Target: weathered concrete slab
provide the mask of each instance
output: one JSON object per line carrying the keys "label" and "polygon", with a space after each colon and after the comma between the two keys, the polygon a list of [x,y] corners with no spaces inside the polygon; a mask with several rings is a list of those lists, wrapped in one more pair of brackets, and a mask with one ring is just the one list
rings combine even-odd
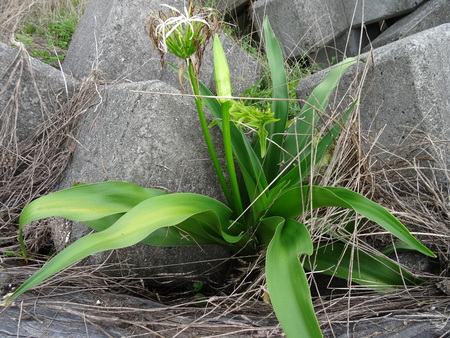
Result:
{"label": "weathered concrete slab", "polygon": [[341,61],[347,57],[359,55],[363,46],[367,44],[368,42],[366,31],[361,32],[361,27],[353,28],[346,31],[336,38],[326,46],[310,53],[309,56],[310,61],[315,64],[327,67],[340,61]]}
{"label": "weathered concrete slab", "polygon": [[[220,189],[216,181],[215,172],[210,162],[208,153],[204,142],[192,97],[180,97],[178,90],[161,81],[154,80],[145,82],[120,84],[102,88],[92,109],[87,115],[76,137],[79,144],[66,175],[67,185],[79,180],[88,183],[110,180],[124,180],[148,187],[160,188],[170,192],[192,192],[220,198]],[[130,92],[139,91],[160,92],[166,94],[145,94]]]}
{"label": "weathered concrete slab", "polygon": [[359,26],[363,23],[367,25],[371,23],[407,14],[415,9],[422,3],[426,2],[428,0],[382,0],[372,1],[350,0],[342,0],[348,22],[353,26]]}
{"label": "weathered concrete slab", "polygon": [[[191,192],[222,199],[221,191],[203,139],[193,99],[180,97],[176,89],[162,82],[156,80],[145,82],[119,84],[104,88],[84,120],[76,137],[79,144],[67,169],[61,188],[69,187],[75,181],[90,183],[111,180],[127,181],[147,187],[160,188],[169,192]],[[228,257],[228,252],[217,246],[169,248],[157,248],[138,245],[120,251],[109,258],[108,262],[123,262],[122,266],[129,269],[143,277],[155,277],[159,273],[179,273],[183,278],[204,273],[205,278],[216,272],[213,268],[218,262],[205,263],[206,261]],[[54,241],[57,248],[61,248],[61,243],[66,244],[90,232],[84,225],[66,223],[54,223],[56,228]],[[110,253],[101,253],[86,261],[86,264],[99,264],[105,262]],[[176,95],[165,95],[133,93],[132,90],[171,93]],[[199,261],[203,263],[191,264],[186,263]]]}
{"label": "weathered concrete slab", "polygon": [[[118,0],[91,0],[73,38],[63,65],[63,69],[78,78],[86,77],[92,69],[99,69],[106,80],[112,81],[117,80],[144,81],[156,79],[168,82],[178,87],[178,75],[168,67],[161,69],[160,60],[160,55],[154,48],[145,30],[150,10],[165,10],[158,1],[139,0],[128,3]],[[230,41],[226,41],[226,48],[228,52],[233,86],[237,92],[241,92],[256,81],[259,76],[260,67],[257,61]],[[211,47],[207,47],[200,78],[208,87],[213,88],[212,54]],[[183,0],[171,0],[163,2],[183,10]],[[179,64],[175,58],[168,58],[172,63]]]}
{"label": "weathered concrete slab", "polygon": [[58,105],[64,103],[72,94],[77,82],[77,81],[70,76],[48,65],[30,57],[25,50],[21,50],[8,46],[0,41],[0,124],[1,128],[7,128],[15,131],[18,141],[22,141],[34,133],[37,126],[47,120],[50,115],[58,109]]}
{"label": "weathered concrete slab", "polygon": [[450,2],[447,0],[430,0],[424,4],[412,13],[396,22],[385,31],[368,46],[366,47],[364,51],[368,51],[371,47],[376,48],[401,39],[433,27],[435,27],[445,23],[450,23]]}
{"label": "weathered concrete slab", "polygon": [[[368,71],[362,90],[360,114],[363,129],[373,133],[383,128],[385,129],[378,140],[381,144],[389,148],[404,142],[411,129],[416,127],[421,130],[435,136],[450,137],[450,81],[450,65],[444,55],[450,55],[450,24],[444,24],[374,50],[373,67]],[[324,79],[325,71],[299,82],[298,93],[300,98],[304,98],[309,95],[314,87]],[[339,102],[347,88],[349,88],[356,75],[356,66],[343,77],[335,102]],[[448,149],[442,149],[448,165],[450,166],[450,155]],[[371,56],[364,53],[363,58],[367,58]],[[363,68],[364,64],[358,64],[359,69]]]}
{"label": "weathered concrete slab", "polygon": [[328,44],[345,31],[349,26],[345,14],[344,8],[341,2],[332,0],[318,1],[313,0],[297,1],[273,0],[259,0],[254,3],[253,8],[254,21],[260,33],[262,29],[263,18],[267,15],[271,23],[271,25],[283,49],[285,57],[299,56],[310,51],[318,49]]}
{"label": "weathered concrete slab", "polygon": [[340,338],[361,337],[402,338],[406,337],[411,338],[437,338],[445,336],[450,328],[450,324],[448,318],[449,313],[443,313],[439,311],[431,311],[427,313],[416,311],[400,314],[396,312],[385,316],[361,319],[356,321],[351,321],[345,324],[332,324],[333,330],[328,330],[324,332],[324,337],[335,337]]}
{"label": "weathered concrete slab", "polygon": [[[215,0],[212,2],[212,6],[223,14],[229,13],[232,14],[238,12],[244,8],[249,6],[250,2],[249,0]],[[211,1],[203,1],[204,4],[207,5],[211,4]]]}
{"label": "weathered concrete slab", "polygon": [[[19,297],[15,303],[6,308],[0,307],[0,320],[2,324],[2,337],[41,337],[58,338],[63,337],[74,338],[89,337],[94,338],[142,336],[147,337],[193,337],[222,336],[238,338],[251,337],[263,337],[275,333],[281,336],[281,329],[277,326],[278,322],[274,316],[255,315],[250,313],[245,315],[225,314],[225,307],[215,305],[207,307],[200,302],[196,307],[192,304],[183,306],[183,302],[187,302],[186,297],[179,296],[179,303],[182,307],[176,307],[172,308],[144,298],[140,298],[129,294],[119,294],[109,291],[74,290],[60,287],[59,289],[46,290],[46,295],[36,292],[29,292]],[[217,297],[211,298],[207,297],[204,303],[217,301]],[[269,307],[261,302],[259,309]],[[87,288],[92,288],[86,284]]]}
{"label": "weathered concrete slab", "polygon": [[[154,336],[171,337],[178,335],[182,337],[207,337],[223,336],[236,338],[278,336],[284,335],[274,314],[270,312],[270,306],[262,301],[253,301],[252,305],[257,307],[257,311],[245,312],[249,307],[242,309],[237,313],[231,311],[223,305],[214,303],[218,297],[205,298],[205,303],[209,305],[199,304],[195,306],[182,304],[186,299],[180,297],[179,306],[169,307],[148,299],[115,292],[106,289],[96,290],[85,281],[85,287],[81,286],[76,287],[64,285],[55,287],[49,287],[35,291],[28,291],[7,307],[2,307],[0,313],[3,337],[96,337],[122,337],[139,336],[150,337]],[[448,303],[443,295],[432,295],[436,298],[435,305],[431,310],[419,305],[416,310],[398,308],[383,312],[377,316],[379,312],[373,311],[370,318],[367,313],[359,313],[362,318],[336,320],[333,316],[332,310],[327,311],[328,317],[321,323],[324,337],[381,337],[385,338],[396,337],[434,338],[445,337],[450,328],[449,313],[445,307]],[[4,273],[15,272],[20,269],[16,267],[9,267]],[[384,303],[389,302],[389,295],[384,295]],[[370,309],[370,303],[362,310]],[[355,309],[350,309],[350,313],[354,314]]]}
{"label": "weathered concrete slab", "polygon": [[[398,1],[386,0],[365,2],[356,0],[332,1],[328,0],[319,2],[311,0],[301,1],[267,0],[261,0],[254,3],[254,19],[260,32],[263,19],[266,14],[273,24],[273,28],[284,50],[285,57],[297,57],[309,53],[312,60],[317,59],[320,64],[324,64],[327,58],[331,59],[330,55],[337,55],[338,60],[340,55],[358,55],[354,50],[359,48],[359,39],[355,42],[354,35],[352,29],[360,30],[363,22],[365,26],[370,24],[411,12],[426,0],[406,0]],[[363,40],[366,39],[367,32],[363,32]]]}

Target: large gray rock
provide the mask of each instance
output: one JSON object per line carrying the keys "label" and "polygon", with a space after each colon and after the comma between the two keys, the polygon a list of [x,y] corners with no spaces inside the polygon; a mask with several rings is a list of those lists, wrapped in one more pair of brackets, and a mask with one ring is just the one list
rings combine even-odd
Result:
{"label": "large gray rock", "polygon": [[[69,282],[63,285],[58,281],[34,291],[28,291],[7,307],[3,307],[0,312],[0,321],[2,325],[2,337],[39,337],[43,336],[52,338],[67,337],[127,337],[136,336],[151,337],[155,336],[168,337],[226,337],[240,338],[253,337],[283,336],[282,330],[270,306],[262,301],[254,300],[252,304],[258,311],[245,311],[250,308],[240,309],[240,314],[227,307],[219,302],[224,298],[215,297],[205,298],[205,303],[212,306],[207,307],[199,302],[195,307],[192,303],[182,304],[187,302],[186,297],[179,296],[177,306],[169,307],[148,299],[107,289],[103,284],[99,287],[99,277],[83,274],[91,278],[76,282],[76,287],[68,283],[76,279],[73,275],[68,278]],[[428,298],[425,304],[435,304],[432,308],[423,304],[423,294],[416,300],[417,308],[398,309],[400,302],[397,295],[383,294],[383,302],[379,300],[359,294],[357,289],[352,291],[351,297],[341,298],[336,294],[331,301],[327,296],[320,299],[336,304],[353,301],[348,311],[350,318],[339,316],[331,309],[321,316],[321,322],[324,337],[338,337],[429,338],[445,337],[450,328],[448,305],[445,295],[435,292],[431,293],[424,288]],[[4,273],[12,276],[15,288],[30,271],[22,267],[8,265],[7,268],[0,267],[0,282]],[[412,296],[404,295],[402,304],[411,304],[416,291]],[[384,303],[384,308],[372,310],[373,303]],[[363,296],[367,301],[362,308]],[[389,308],[390,296],[394,300]],[[231,309],[236,309],[240,302]]]}
{"label": "large gray rock", "polygon": [[[147,35],[145,29],[151,9],[158,11],[167,9],[160,6],[160,1],[139,0],[125,3],[118,0],[91,0],[79,24],[71,43],[63,65],[63,69],[78,78],[86,77],[93,69],[99,69],[106,80],[112,81],[117,80],[144,81],[156,79],[163,80],[175,86],[179,86],[178,74],[168,67],[161,68],[159,52],[155,50],[150,39]],[[236,92],[241,92],[255,82],[259,77],[260,67],[254,58],[241,49],[230,40],[224,42],[224,48],[229,58],[233,86]],[[202,64],[201,79],[208,87],[213,88],[212,50],[208,45]],[[184,0],[171,0],[163,2],[174,6],[183,11]],[[169,56],[168,60],[178,65],[177,60]]]}
{"label": "large gray rock", "polygon": [[316,50],[330,43],[336,37],[343,33],[349,26],[345,14],[344,8],[341,2],[332,0],[318,1],[313,0],[297,1],[275,0],[259,0],[254,3],[253,7],[254,21],[260,32],[262,31],[263,18],[267,15],[271,23],[272,28],[280,43],[283,49],[285,57],[290,57],[303,55],[308,52]]}
{"label": "large gray rock", "polygon": [[[249,6],[250,1],[248,0],[214,0],[212,4],[215,9],[219,10],[222,14],[226,14],[228,13],[235,14],[232,12],[236,12],[239,11],[243,8]],[[207,5],[211,3],[211,1],[207,1],[205,0],[202,2],[206,5]]]}
{"label": "large gray rock", "polygon": [[331,0],[321,1],[308,0],[302,1],[268,0],[260,0],[254,3],[254,19],[260,32],[262,27],[262,22],[265,15],[269,17],[270,21],[284,51],[285,57],[293,57],[304,56],[305,53],[312,54],[312,59],[322,63],[326,58],[331,59],[328,55],[351,55],[357,55],[359,43],[359,34],[355,34],[350,30],[356,27],[358,32],[362,24],[366,25],[405,14],[412,11],[425,0],[404,0],[400,1],[394,0],[366,1],[353,0],[335,1]]}
{"label": "large gray rock", "polygon": [[[221,199],[221,193],[202,135],[193,99],[189,97],[181,97],[177,90],[163,82],[154,80],[145,82],[119,84],[103,88],[83,122],[77,136],[78,147],[68,168],[62,185],[66,187],[76,181],[89,183],[110,180],[120,180],[132,182],[147,187],[160,188],[169,192],[193,192]],[[159,92],[163,94],[148,94],[136,93],[131,91]]]}
{"label": "large gray rock", "polygon": [[445,23],[450,23],[450,2],[447,0],[430,0],[413,12],[395,23],[391,26],[372,42],[364,51],[368,51],[371,48],[376,48],[401,39],[433,27],[435,27]]}
{"label": "large gray rock", "polygon": [[[176,89],[160,81],[154,81],[118,84],[105,88],[93,104],[81,126],[77,135],[78,146],[68,167],[61,188],[69,187],[74,181],[89,183],[110,180],[128,181],[142,186],[162,189],[172,193],[179,192],[197,193],[222,199],[221,191],[205,145],[192,99],[180,97]],[[106,262],[121,262],[124,270],[130,270],[144,278],[149,278],[150,282],[159,280],[156,275],[162,273],[168,274],[176,272],[182,279],[197,278],[200,274],[204,280],[218,272],[213,267],[219,263],[213,260],[228,257],[228,252],[218,246],[167,248],[157,248],[141,245],[137,245],[120,251],[109,257],[109,252],[98,254],[87,260],[84,264],[100,264]],[[77,223],[63,223],[57,221],[51,225],[58,230],[53,232],[55,245],[58,249],[90,232],[85,226]],[[135,90],[176,94],[170,95],[146,94],[131,92]],[[186,264],[190,262],[202,263]]]}
{"label": "large gray rock", "polygon": [[428,0],[382,0],[372,1],[350,0],[343,0],[342,2],[344,7],[347,19],[351,26],[359,26],[363,23],[367,25],[372,23],[406,14],[412,11],[422,3],[426,2]]}
{"label": "large gray rock", "polygon": [[[405,142],[409,133],[415,128],[434,136],[449,139],[450,135],[450,93],[450,65],[445,55],[450,55],[450,24],[444,24],[374,50],[373,65],[368,71],[361,92],[360,109],[362,128],[373,133],[385,128],[377,141],[389,148]],[[300,82],[298,88],[299,98],[306,98],[315,86],[321,82],[327,71],[323,71]],[[332,102],[339,102],[356,77],[357,69],[361,70],[364,65],[360,64],[351,69],[344,77],[337,92],[336,97]],[[442,150],[448,166],[450,165],[450,157],[449,150],[444,146]],[[370,54],[364,54],[361,58],[370,58]]]}
{"label": "large gray rock", "polygon": [[369,40],[367,36],[367,29],[363,29],[360,27],[347,30],[323,47],[317,50],[312,50],[308,56],[310,61],[315,64],[327,67],[348,57],[359,55],[361,52],[362,47],[368,44]]}
{"label": "large gray rock", "polygon": [[77,81],[70,76],[48,65],[30,57],[24,49],[14,48],[0,42],[0,127],[16,133],[17,141],[22,141],[34,133],[38,125],[48,120],[52,113],[71,96],[76,85]]}
{"label": "large gray rock", "polygon": [[405,312],[400,314],[399,311],[393,311],[388,314],[375,317],[364,318],[357,320],[349,321],[344,324],[340,323],[331,323],[333,330],[327,330],[323,333],[326,338],[330,337],[340,338],[363,337],[398,338],[435,338],[444,337],[448,334],[450,327],[448,320],[449,313],[432,310],[428,312],[412,311]]}

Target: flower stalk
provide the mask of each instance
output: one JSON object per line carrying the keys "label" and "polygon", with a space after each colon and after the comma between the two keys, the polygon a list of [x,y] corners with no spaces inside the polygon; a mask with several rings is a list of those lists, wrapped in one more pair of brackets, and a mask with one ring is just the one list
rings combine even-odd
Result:
{"label": "flower stalk", "polygon": [[237,216],[243,214],[243,209],[236,172],[234,161],[232,145],[230,125],[230,117],[231,99],[227,98],[232,96],[229,66],[219,37],[218,37],[217,33],[214,38],[213,48],[214,66],[214,75],[216,84],[216,88],[218,96],[223,98],[218,100],[221,104],[222,120],[222,129],[224,150],[227,170],[233,196],[233,200]]}
{"label": "flower stalk", "polygon": [[229,190],[222,170],[212,141],[203,107],[203,103],[200,97],[197,96],[201,94],[200,93],[198,83],[198,78],[197,78],[193,63],[188,59],[186,59],[188,71],[188,75],[194,95],[196,95],[195,100],[197,110],[202,132],[204,137],[205,142],[211,158],[213,165],[219,180],[222,190],[229,205],[233,205],[232,204],[233,199]]}
{"label": "flower stalk", "polygon": [[[184,66],[186,63],[188,78],[194,95],[199,96],[200,92],[198,83],[199,73],[202,58],[208,41],[216,29],[217,23],[214,12],[208,8],[203,8],[197,9],[192,1],[188,8],[184,8],[184,13],[169,5],[161,5],[169,9],[168,13],[161,12],[156,13],[152,10],[147,28],[147,32],[155,47],[161,53],[161,63],[164,67],[164,56],[168,51],[181,59],[182,65],[179,70],[180,84],[182,84]],[[226,199],[229,205],[233,205],[234,200],[229,189],[210,135],[201,97],[194,97],[201,128],[207,148],[220,184]]]}

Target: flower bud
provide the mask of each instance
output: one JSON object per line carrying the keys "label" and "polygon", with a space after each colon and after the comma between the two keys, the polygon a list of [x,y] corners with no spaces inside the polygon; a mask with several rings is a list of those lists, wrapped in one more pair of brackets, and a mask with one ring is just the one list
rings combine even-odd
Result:
{"label": "flower bud", "polygon": [[[214,74],[216,85],[217,95],[221,97],[230,97],[231,99],[232,94],[230,78],[230,73],[227,60],[220,39],[216,33],[214,39],[213,47],[214,65]],[[229,101],[230,99],[219,98],[219,101],[222,102]]]}

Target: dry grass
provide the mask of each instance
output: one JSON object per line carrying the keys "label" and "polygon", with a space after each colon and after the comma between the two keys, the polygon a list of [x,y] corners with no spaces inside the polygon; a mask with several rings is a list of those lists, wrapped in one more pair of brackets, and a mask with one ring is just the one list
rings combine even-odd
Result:
{"label": "dry grass", "polygon": [[[71,138],[76,118],[86,112],[92,93],[93,82],[92,78],[79,87],[68,101],[58,101],[59,93],[55,93],[56,104],[49,107],[42,101],[42,96],[38,88],[34,85],[35,95],[40,101],[39,105],[43,119],[42,123],[35,128],[35,133],[20,141],[16,133],[17,123],[20,113],[19,96],[21,81],[12,81],[12,79],[21,79],[26,76],[33,79],[32,66],[27,51],[22,48],[4,74],[0,74],[4,86],[0,94],[2,100],[5,104],[2,109],[0,118],[3,122],[0,131],[0,204],[0,230],[2,234],[0,244],[3,247],[16,242],[16,233],[18,216],[24,206],[34,199],[47,193],[56,188],[60,178],[74,149],[74,142]],[[48,111],[51,107],[54,111]]]}
{"label": "dry grass", "polygon": [[[431,276],[419,271],[412,271],[428,279],[428,284],[406,290],[402,289],[388,294],[380,294],[355,285],[320,287],[314,299],[315,308],[321,325],[329,337],[333,335],[332,328],[359,323],[374,316],[385,316],[407,320],[432,322],[437,325],[445,324],[445,312],[450,304],[450,299],[437,288],[439,281],[448,281],[449,230],[446,226],[449,214],[448,196],[432,173],[439,173],[448,179],[448,171],[442,158],[426,162],[430,166],[425,169],[417,164],[423,162],[423,153],[419,151],[420,158],[401,159],[395,152],[405,153],[400,146],[386,154],[386,150],[372,140],[366,139],[360,131],[357,112],[346,127],[335,147],[332,159],[327,168],[317,168],[317,179],[320,184],[345,186],[368,195],[390,209],[416,233],[418,237],[437,252],[442,263],[441,276]],[[40,311],[65,311],[74,317],[105,329],[113,326],[126,327],[131,337],[144,335],[189,337],[194,336],[211,337],[232,336],[275,337],[282,332],[276,321],[270,305],[265,302],[266,291],[264,274],[262,270],[264,254],[250,262],[240,259],[236,260],[234,271],[224,285],[216,289],[215,293],[199,300],[190,292],[166,294],[150,291],[145,287],[142,279],[135,276],[132,269],[119,278],[113,278],[104,273],[109,269],[118,270],[119,266],[85,266],[73,267],[57,275],[36,288],[20,305],[23,310],[39,304]],[[341,233],[357,246],[366,250],[392,245],[392,238],[378,228],[369,223],[356,233]],[[327,217],[334,217],[337,211],[333,210],[326,214],[310,215],[304,220],[312,226],[314,240],[321,240],[321,227],[327,223]],[[404,146],[430,151],[438,145],[448,145],[448,141],[441,140],[437,142],[428,135]],[[37,266],[23,267],[7,268],[15,283],[23,280],[24,276],[36,270]],[[151,302],[136,300],[132,294],[142,299],[154,299],[165,306],[161,308]],[[308,275],[314,290],[318,277],[314,272]],[[28,240],[30,244],[44,234],[37,230],[35,239]],[[384,159],[374,165],[374,157]],[[37,154],[47,154],[48,148],[43,149]],[[430,308],[437,312],[430,318]],[[69,294],[70,300],[60,303]],[[71,133],[66,130],[61,136]],[[95,303],[95,299],[100,301],[101,305]],[[80,102],[80,97],[72,103]],[[365,149],[371,149],[370,155]]]}
{"label": "dry grass", "polygon": [[[438,290],[438,283],[450,280],[450,228],[449,172],[445,162],[445,149],[449,149],[450,139],[440,139],[416,129],[412,131],[407,143],[392,149],[386,149],[362,133],[359,127],[359,116],[357,110],[336,144],[332,158],[327,168],[317,168],[317,183],[323,185],[344,186],[370,197],[394,212],[422,241],[437,253],[441,265],[436,276],[413,270],[429,281],[425,285],[388,294],[381,294],[353,285],[344,288],[329,286],[327,292],[314,297],[315,308],[322,328],[326,330],[338,323],[345,325],[378,315],[392,315],[423,312],[423,320],[431,320],[427,314],[431,309],[446,311],[450,303],[449,297]],[[102,271],[118,267],[81,266],[68,269],[40,285],[20,303],[20,310],[38,305],[39,309],[51,309],[60,312],[68,311],[74,318],[103,327],[115,325],[126,328],[131,336],[242,336],[265,337],[282,335],[271,308],[264,300],[266,293],[262,254],[251,262],[235,259],[235,268],[225,284],[216,290],[216,294],[200,300],[191,295],[181,294],[164,295],[149,291],[141,280],[131,272],[118,279],[107,276]],[[18,214],[27,203],[55,188],[75,146],[72,136],[76,121],[88,108],[96,79],[90,78],[68,102],[61,102],[57,111],[49,113],[42,104],[42,115],[48,117],[27,140],[18,143],[13,124],[3,124],[0,134],[0,185],[0,251],[17,251],[16,236]],[[30,14],[44,13],[65,1],[33,1],[7,0],[0,4],[1,21],[0,38],[10,37]],[[356,233],[341,233],[358,247],[370,250],[391,245],[392,237],[369,222]],[[7,272],[13,286],[22,282],[26,276],[36,271],[43,261],[35,260],[36,265],[20,266],[16,258],[1,256],[1,269]],[[328,213],[307,215],[304,221],[311,225],[314,240],[321,240],[321,227],[338,211],[332,210]],[[7,107],[2,107],[2,120],[15,121],[19,115],[16,92],[14,90]],[[48,227],[39,226],[27,242],[37,252],[46,242]],[[20,78],[30,69],[26,52],[22,50],[13,64],[14,77]],[[130,295],[157,300],[167,304],[160,308],[149,302],[135,300]],[[316,273],[309,273],[309,277],[314,290]],[[85,290],[91,298],[77,296],[80,290]],[[73,297],[61,304],[61,296]],[[404,158],[405,149],[410,149],[408,158]],[[91,302],[96,296],[101,303]],[[437,321],[446,320],[440,316]]]}
{"label": "dry grass", "polygon": [[22,32],[24,22],[32,22],[38,25],[41,23],[44,18],[52,17],[56,13],[60,13],[62,9],[66,10],[70,13],[80,18],[84,11],[85,6],[88,2],[88,0],[81,0],[77,1],[71,0],[31,0],[27,1],[19,0],[3,0],[0,4],[0,41],[7,43],[13,40],[14,35]]}

